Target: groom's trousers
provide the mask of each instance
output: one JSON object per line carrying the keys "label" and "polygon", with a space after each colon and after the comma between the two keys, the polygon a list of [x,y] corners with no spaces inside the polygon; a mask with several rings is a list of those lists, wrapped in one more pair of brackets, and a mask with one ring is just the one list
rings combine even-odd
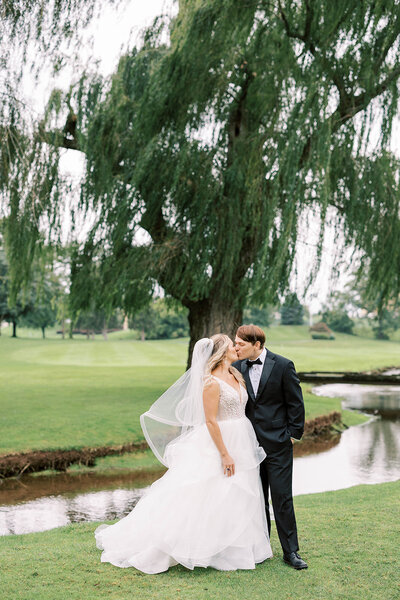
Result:
{"label": "groom's trousers", "polygon": [[260,474],[265,500],[266,512],[269,534],[271,530],[271,521],[269,509],[269,494],[270,492],[277,530],[282,548],[285,554],[299,551],[298,542],[296,521],[294,512],[292,492],[293,450],[291,440],[288,444],[284,444],[281,448],[267,451],[267,456],[260,466]]}

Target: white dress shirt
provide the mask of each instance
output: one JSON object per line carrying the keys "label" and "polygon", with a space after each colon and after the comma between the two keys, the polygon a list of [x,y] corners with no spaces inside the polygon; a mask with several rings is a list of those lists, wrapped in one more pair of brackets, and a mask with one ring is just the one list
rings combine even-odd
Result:
{"label": "white dress shirt", "polygon": [[249,376],[255,396],[257,395],[259,385],[263,369],[264,363],[267,355],[267,351],[264,347],[261,353],[258,358],[263,364],[254,364],[253,366],[249,366]]}

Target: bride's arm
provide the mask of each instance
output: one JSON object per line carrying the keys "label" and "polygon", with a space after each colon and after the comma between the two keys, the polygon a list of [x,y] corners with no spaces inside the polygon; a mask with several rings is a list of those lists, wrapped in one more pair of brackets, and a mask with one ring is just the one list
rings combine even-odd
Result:
{"label": "bride's arm", "polygon": [[221,455],[222,464],[224,469],[224,474],[230,476],[235,474],[235,465],[225,446],[217,420],[220,390],[218,383],[214,382],[204,388],[203,397],[203,403],[207,428],[217,448]]}

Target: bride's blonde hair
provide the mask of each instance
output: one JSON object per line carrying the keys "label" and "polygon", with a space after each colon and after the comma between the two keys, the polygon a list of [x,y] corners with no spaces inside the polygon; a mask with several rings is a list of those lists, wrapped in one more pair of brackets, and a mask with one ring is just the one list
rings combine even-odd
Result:
{"label": "bride's blonde hair", "polygon": [[[212,354],[206,365],[205,372],[205,385],[212,383],[211,374],[216,368],[222,364],[226,355],[229,346],[232,342],[228,335],[220,333],[214,335],[210,338],[213,342],[213,347]],[[231,365],[229,368],[229,372],[233,375],[238,382],[244,385],[244,379],[239,371]]]}

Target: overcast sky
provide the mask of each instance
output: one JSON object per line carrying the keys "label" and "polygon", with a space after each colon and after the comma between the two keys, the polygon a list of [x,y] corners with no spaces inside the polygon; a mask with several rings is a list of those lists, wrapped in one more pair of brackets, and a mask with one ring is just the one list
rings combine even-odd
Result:
{"label": "overcast sky", "polygon": [[[140,33],[146,26],[150,25],[154,18],[162,13],[173,14],[177,12],[177,3],[172,0],[126,0],[119,9],[107,7],[102,11],[100,18],[92,23],[85,35],[86,42],[80,54],[80,60],[83,66],[94,59],[98,60],[101,73],[106,76],[114,71],[122,52],[140,42]],[[292,287],[301,294],[310,271],[318,237],[318,222],[311,220],[300,232],[298,250],[292,282]],[[334,249],[336,245],[332,230],[328,229],[324,242],[324,251],[321,270],[315,282],[305,297],[305,301],[312,313],[317,313],[330,293],[329,273],[334,265]],[[74,78],[74,71],[66,69],[58,79],[51,79],[44,70],[39,82],[35,87],[29,78],[25,79],[24,94],[30,101],[34,110],[41,113],[51,91],[55,86],[67,89]],[[64,150],[62,163],[63,171],[79,179],[83,166],[83,156],[80,152]],[[348,278],[343,267],[342,273],[336,285],[339,289],[343,288]],[[393,147],[398,155],[398,141]],[[350,251],[345,258],[349,263]],[[93,43],[88,42],[93,36]],[[375,137],[380,133],[378,128]]]}

